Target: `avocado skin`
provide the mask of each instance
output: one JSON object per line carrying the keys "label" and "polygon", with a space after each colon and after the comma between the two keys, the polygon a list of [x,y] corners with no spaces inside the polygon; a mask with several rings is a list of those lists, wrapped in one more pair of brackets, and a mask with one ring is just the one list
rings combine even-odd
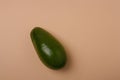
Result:
{"label": "avocado skin", "polygon": [[33,45],[39,57],[43,64],[45,64],[47,67],[55,70],[60,69],[65,66],[67,60],[66,53],[64,48],[58,40],[50,33],[42,28],[38,27],[34,27],[36,28],[33,28],[30,34]]}

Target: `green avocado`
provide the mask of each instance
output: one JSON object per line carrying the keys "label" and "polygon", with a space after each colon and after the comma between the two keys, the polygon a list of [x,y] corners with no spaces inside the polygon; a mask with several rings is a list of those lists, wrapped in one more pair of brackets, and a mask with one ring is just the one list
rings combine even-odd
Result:
{"label": "green avocado", "polygon": [[30,34],[32,42],[37,53],[40,59],[48,68],[55,69],[55,70],[60,69],[65,66],[67,58],[66,55],[66,53],[64,48],[58,40],[50,33],[42,28],[38,27],[34,27],[36,28],[33,28]]}

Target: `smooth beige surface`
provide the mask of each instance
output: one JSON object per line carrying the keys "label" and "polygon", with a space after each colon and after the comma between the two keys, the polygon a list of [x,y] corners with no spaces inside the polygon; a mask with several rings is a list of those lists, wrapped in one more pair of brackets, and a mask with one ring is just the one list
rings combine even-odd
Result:
{"label": "smooth beige surface", "polygon": [[[0,0],[0,80],[120,80],[120,0]],[[62,42],[65,47],[67,51],[68,59],[68,64],[62,69],[57,71],[51,70],[42,64],[37,55],[35,51],[31,42],[29,34],[31,30],[34,26],[38,26],[42,27],[50,32]]]}

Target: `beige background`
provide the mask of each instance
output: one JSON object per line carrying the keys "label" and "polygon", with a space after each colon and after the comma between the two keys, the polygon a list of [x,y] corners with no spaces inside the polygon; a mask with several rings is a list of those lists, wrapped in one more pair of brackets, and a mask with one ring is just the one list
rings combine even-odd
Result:
{"label": "beige background", "polygon": [[[0,0],[0,80],[120,80],[120,0]],[[68,57],[68,64],[62,69],[57,71],[51,70],[47,68],[41,62],[36,54],[36,53],[31,42],[29,34],[31,30],[34,26],[40,26],[49,31],[61,41],[65,47],[67,51]]]}

